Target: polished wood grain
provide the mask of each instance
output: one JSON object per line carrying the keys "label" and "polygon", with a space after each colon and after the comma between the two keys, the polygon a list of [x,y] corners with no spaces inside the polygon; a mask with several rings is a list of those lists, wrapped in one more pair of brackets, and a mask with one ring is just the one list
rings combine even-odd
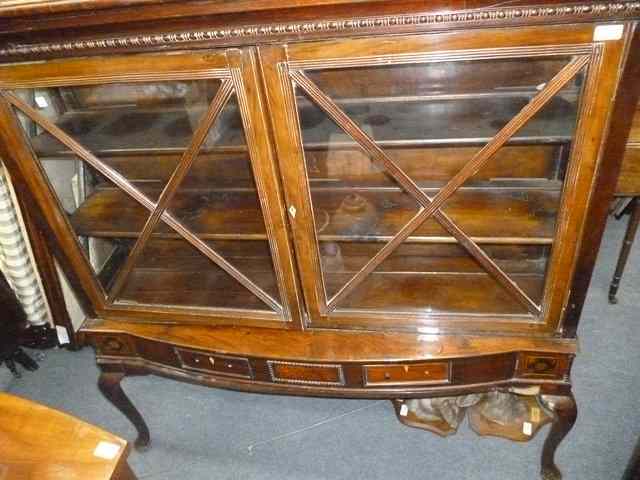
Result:
{"label": "polished wood grain", "polygon": [[[408,60],[428,61],[430,53],[436,55],[435,61],[458,59],[454,55],[459,52],[471,51],[471,59],[482,59],[501,58],[513,53],[543,53],[548,46],[548,38],[538,35],[539,31],[535,26],[508,30],[480,29],[472,35],[460,35],[457,31],[446,32],[436,36],[428,35],[413,35],[395,38],[396,41],[379,41],[379,37],[373,36],[351,39],[347,44],[341,39],[331,39],[314,42],[292,43],[288,45],[287,52],[291,68],[318,68],[325,65],[335,67],[346,64],[352,65],[354,63],[345,59],[358,58],[366,65],[372,65],[372,58],[379,66],[391,63],[407,63]],[[566,45],[566,52],[570,54],[586,54],[593,39],[593,24],[573,24],[560,26],[545,26],[547,33],[554,38],[554,45],[560,46]],[[415,57],[407,57],[412,53]]]}
{"label": "polished wood grain", "polygon": [[283,317],[291,322],[294,327],[299,329],[303,328],[304,318],[304,309],[294,265],[293,247],[288,234],[288,220],[272,143],[272,131],[265,110],[264,92],[259,81],[260,75],[260,67],[255,49],[241,50],[234,49],[226,51],[238,99],[239,109],[242,113],[243,125],[245,131],[257,190],[260,195],[260,205],[264,215],[266,228],[282,298],[288,300],[283,303]]}
{"label": "polished wood grain", "polygon": [[636,143],[628,143],[623,157],[621,169],[615,190],[616,196],[636,196],[640,194],[640,142]]}
{"label": "polished wood grain", "polygon": [[[613,144],[633,122],[622,102],[639,94],[636,75],[640,9],[632,2],[490,4],[482,1],[197,2],[186,4],[149,0],[119,6],[110,0],[95,0],[91,19],[76,2],[6,6],[0,36],[0,145],[12,173],[33,195],[37,222],[90,308],[80,337],[95,348],[102,373],[99,387],[138,429],[140,446],[148,443],[149,431],[138,410],[120,387],[125,376],[149,373],[237,391],[401,400],[497,391],[540,396],[555,420],[543,450],[542,475],[559,479],[554,452],[575,421],[570,372],[577,345],[574,334],[623,149]],[[89,194],[69,217],[56,199],[40,162],[86,162]],[[234,103],[224,110],[215,102],[199,129],[186,122],[179,101],[158,87],[144,90],[144,84],[199,79],[200,116],[217,93],[219,101],[233,89]],[[78,233],[116,243],[98,278],[77,240]],[[34,93],[23,88],[49,89],[57,118],[29,105]],[[595,23],[619,21],[623,27],[621,39],[594,41]],[[203,133],[219,112],[216,145],[203,141]],[[16,109],[40,126],[21,130]],[[507,77],[513,82],[488,91],[485,86]],[[162,112],[164,124],[148,120]],[[49,5],[50,16],[36,15]]]}
{"label": "polished wood grain", "polygon": [[[551,244],[554,232],[556,215],[561,191],[557,182],[537,188],[498,187],[462,189],[455,194],[443,209],[475,242],[482,243],[504,243],[507,238],[510,243]],[[239,189],[198,190],[182,189],[175,197],[171,207],[172,213],[202,240],[247,239],[259,240],[268,238],[255,191]],[[355,191],[376,207],[376,225],[366,234],[358,234],[358,241],[389,241],[418,210],[418,203],[396,189],[382,190],[327,188],[312,192],[314,208],[327,213],[330,219],[318,236],[321,241],[355,241],[349,227],[336,215],[344,198]],[[107,188],[97,190],[71,215],[70,220],[77,234],[100,237],[138,238],[149,213],[120,189]],[[435,221],[425,221],[405,242],[431,242],[454,241],[454,237]],[[167,226],[160,226],[152,233],[152,237],[181,238]],[[141,191],[150,199],[159,191],[142,187]],[[433,194],[438,188],[424,188],[423,193]],[[110,215],[114,211],[120,212],[117,219]],[[208,199],[208,204],[202,205],[203,196]],[[474,210],[469,210],[468,205],[478,205]],[[384,208],[388,204],[394,205],[394,209]],[[502,213],[506,211],[511,212],[507,218]]]}
{"label": "polished wood grain", "polygon": [[640,107],[638,107],[634,113],[632,122],[629,130],[627,143],[634,144],[640,143]]}
{"label": "polished wood grain", "polygon": [[364,367],[365,371],[365,384],[370,385],[380,384],[389,385],[399,385],[427,383],[429,382],[438,383],[446,383],[449,379],[449,366],[447,363],[430,362],[424,363],[398,365],[368,365]]}
{"label": "polished wood grain", "polygon": [[[64,12],[76,12],[86,10],[101,10],[121,6],[116,0],[61,0],[33,1],[25,2],[21,0],[10,0],[3,3],[0,14],[12,17],[25,17]],[[278,2],[272,0],[244,1],[237,2],[205,2],[208,13],[242,12],[248,8],[259,10],[279,9],[293,6],[298,7],[306,5],[334,5],[345,3],[371,2],[373,0],[301,0]],[[166,0],[132,0],[127,2],[127,6],[149,5],[161,6],[171,3]],[[188,8],[196,8],[198,13],[202,13],[201,9],[204,5],[198,6],[188,6],[180,10],[182,15],[186,14]]]}
{"label": "polished wood grain", "polygon": [[568,435],[574,425],[577,418],[577,409],[574,397],[572,394],[568,396],[547,396],[543,395],[541,398],[542,404],[554,414],[555,420],[547,437],[543,446],[541,464],[541,473],[543,480],[558,480],[562,478],[561,472],[555,463],[555,453],[558,446],[567,434]]}
{"label": "polished wood grain", "polygon": [[168,80],[209,78],[224,75],[226,63],[223,53],[189,53],[168,56],[155,54],[139,55],[133,59],[127,56],[113,57],[107,64],[101,59],[85,59],[73,58],[39,63],[8,65],[0,65],[0,86],[5,89],[61,86],[118,82],[148,82],[156,80]]}
{"label": "polished wood grain", "polygon": [[[135,480],[135,476],[126,463],[128,452],[128,446],[126,441],[112,434],[69,415],[35,402],[4,393],[0,393],[0,465],[5,479],[9,480],[16,479],[36,478],[44,480],[66,480],[70,478],[80,478],[88,480]],[[110,459],[96,455],[96,449],[102,441],[114,447],[114,454]]]}
{"label": "polished wood grain", "polygon": [[[541,23],[564,24],[593,21],[601,18],[622,20],[636,17],[640,9],[632,2],[599,2],[584,4],[559,4],[554,0],[546,0],[534,7],[522,1],[486,11],[465,12],[464,9],[486,6],[489,2],[450,1],[446,0],[428,3],[407,0],[393,3],[373,2],[311,6],[305,1],[306,8],[279,9],[269,12],[249,8],[229,15],[219,14],[220,2],[198,2],[195,10],[175,5],[157,5],[114,8],[90,16],[71,13],[39,17],[30,16],[8,19],[2,30],[10,32],[7,43],[19,46],[5,50],[9,58],[42,58],[85,53],[112,53],[119,50],[138,51],[165,48],[181,49],[187,46],[194,48],[209,48],[213,46],[254,44],[266,41],[297,41],[302,33],[307,39],[340,36],[410,33],[481,26],[499,26],[503,28]],[[130,35],[113,37],[113,28]],[[69,43],[69,31],[79,40]],[[27,41],[24,37],[24,31],[32,32]],[[86,42],[96,39],[96,33],[102,33],[97,42]],[[40,41],[45,43],[22,46]],[[176,32],[175,36],[166,34]]]}
{"label": "polished wood grain", "polygon": [[347,332],[324,330],[305,332],[283,331],[276,329],[255,329],[239,327],[219,327],[167,325],[120,322],[116,320],[88,321],[82,331],[98,334],[128,334],[186,347],[204,349],[225,353],[236,352],[246,356],[265,358],[287,358],[292,360],[326,362],[333,360],[342,362],[357,361],[402,361],[428,358],[471,357],[475,355],[502,353],[510,351],[539,351],[543,352],[576,353],[576,341],[531,336],[527,337],[510,336],[498,337],[484,336],[426,335],[422,337],[409,333]]}
{"label": "polished wood grain", "polygon": [[120,383],[126,373],[119,371],[112,371],[109,369],[103,369],[98,380],[98,387],[104,397],[119,409],[132,423],[136,427],[138,434],[134,444],[138,450],[143,450],[149,447],[150,443],[150,434],[146,423],[138,411],[129,399],[122,389]]}

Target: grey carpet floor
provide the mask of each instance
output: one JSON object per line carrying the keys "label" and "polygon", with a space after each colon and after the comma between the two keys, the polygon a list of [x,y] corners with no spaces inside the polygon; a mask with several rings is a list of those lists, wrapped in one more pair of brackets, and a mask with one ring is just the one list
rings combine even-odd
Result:
{"label": "grey carpet floor", "polygon": [[[547,427],[529,443],[519,444],[500,439],[480,438],[465,424],[455,436],[446,439],[398,424],[389,402],[301,398],[245,394],[184,384],[150,376],[123,380],[124,388],[143,413],[151,429],[153,446],[147,453],[131,453],[130,464],[141,480],[190,479],[296,480],[303,479],[398,479],[538,479],[539,456]],[[640,320],[640,246],[636,245],[619,295],[620,303],[614,307],[607,304],[607,289],[627,219],[623,222],[610,221],[579,331],[581,351],[573,367],[573,381],[579,408],[578,423],[559,449],[558,460],[567,480],[603,480],[620,478],[640,430],[640,416],[637,411],[640,388],[640,328],[636,325]],[[76,353],[60,350],[47,352],[38,372],[26,374],[22,379],[5,381],[6,390],[63,410],[129,439],[134,439],[134,430],[119,412],[101,397],[96,387],[97,372],[91,350],[85,349]]]}

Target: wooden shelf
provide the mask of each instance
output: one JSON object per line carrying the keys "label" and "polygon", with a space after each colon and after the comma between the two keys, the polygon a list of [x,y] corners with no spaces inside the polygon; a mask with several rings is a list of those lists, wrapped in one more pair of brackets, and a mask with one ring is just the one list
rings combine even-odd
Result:
{"label": "wooden shelf", "polygon": [[[460,246],[445,244],[402,244],[374,270],[379,273],[409,273],[426,274],[449,273],[485,273],[481,266]],[[532,274],[543,275],[548,257],[548,247],[541,246],[487,245],[483,249],[492,260],[504,271],[510,274]],[[328,275],[337,274],[346,274],[355,275],[383,246],[379,243],[344,243],[333,249],[321,249],[323,271]]]}
{"label": "wooden shelf", "polygon": [[[184,240],[174,240],[152,239],[144,248],[133,269],[118,300],[125,303],[230,308],[269,309],[266,305],[238,282]],[[253,282],[275,299],[280,299],[268,242],[244,242],[240,245],[236,242],[222,242],[209,243],[222,257]],[[123,251],[122,255],[113,255],[100,274],[106,278],[113,278],[114,274],[121,268],[130,250],[130,245],[126,241],[116,252]],[[107,290],[111,289],[109,283],[103,283]],[[102,274],[107,269],[109,276]]]}
{"label": "wooden shelf", "polygon": [[[343,105],[344,111],[382,146],[407,145],[440,145],[485,143],[491,138],[529,102],[529,96],[497,97],[467,98],[461,100],[437,100],[405,102],[373,100]],[[575,124],[575,114],[571,115],[572,103],[560,97],[555,97],[512,138],[511,143],[550,143],[571,141]],[[323,111],[304,100],[301,104],[300,115],[304,146],[310,148],[327,145],[340,146],[354,143]],[[429,119],[424,122],[416,122],[416,118]]]}
{"label": "wooden shelf", "polygon": [[[447,313],[515,315],[527,314],[526,310],[493,279],[478,268],[470,258],[458,257],[454,258],[425,258],[410,271],[397,270],[403,266],[393,261],[371,274],[360,286],[339,305],[339,310],[379,310],[434,314]],[[145,252],[131,273],[118,302],[125,303],[177,306],[193,306],[215,308],[245,308],[263,310],[267,308],[259,299],[211,262],[182,241],[162,240],[151,244],[153,251]],[[536,301],[540,300],[544,283],[544,260],[506,260],[497,262],[522,289]],[[268,257],[252,255],[251,249],[246,257],[228,256],[223,246],[221,250],[227,260],[274,298],[279,298],[271,261]],[[330,295],[334,293],[356,272],[330,272],[324,271],[325,285]],[[382,293],[389,291],[397,292],[392,298]],[[173,249],[174,255],[162,255],[168,249]],[[423,296],[418,292],[431,292]]]}
{"label": "wooden shelf", "polygon": [[[179,192],[168,209],[175,214],[177,219],[204,239],[231,239],[254,240],[266,239],[264,223],[259,207],[255,191],[217,192],[204,192],[198,191]],[[71,221],[78,235],[100,237],[137,238],[150,213],[143,207],[119,189],[102,189],[93,193],[71,216]],[[177,234],[163,223],[154,237],[178,238]],[[157,197],[158,191],[142,189],[151,199]]]}
{"label": "wooden shelf", "polygon": [[[432,288],[441,288],[445,290],[455,292],[457,288],[487,288],[492,285],[486,271],[462,246],[455,244],[437,244],[403,243],[394,249],[393,253],[375,268],[370,279],[365,280],[360,288],[372,290],[382,294],[385,286],[391,287],[397,281],[400,286],[407,283],[415,286],[417,290],[406,289],[407,292],[425,292]],[[347,281],[358,273],[365,265],[382,247],[382,243],[331,243],[321,243],[320,249],[322,270],[327,295],[332,298]],[[548,246],[534,245],[483,245],[482,249],[491,260],[504,272],[518,284],[522,278],[532,294],[539,295],[540,291],[530,281],[544,278],[549,257],[550,250]],[[363,293],[363,304],[373,300],[376,293]],[[421,301],[422,294],[418,293],[415,298],[406,299],[409,304]],[[463,290],[451,295],[464,297]],[[478,279],[479,283],[475,285],[473,279]],[[358,295],[358,287],[353,295]]]}
{"label": "wooden shelf", "polygon": [[[432,100],[416,102],[382,101],[376,99],[370,103],[344,104],[345,111],[381,145],[439,145],[483,143],[495,135],[529,100],[529,96],[471,98],[460,100]],[[121,107],[123,108],[67,112],[57,120],[60,127],[96,155],[142,152],[180,152],[186,147],[203,112],[199,108],[188,113],[183,110],[155,111]],[[570,141],[575,123],[571,103],[560,97],[552,99],[509,143],[553,143]],[[301,122],[305,147],[310,148],[329,145],[336,147],[355,144],[326,114],[306,101],[301,104]],[[216,124],[216,133],[211,138],[212,142],[203,147],[204,151],[225,149],[245,150],[245,142],[241,120],[235,108],[227,107]],[[31,139],[34,150],[41,158],[68,153],[67,149],[46,132]],[[429,122],[416,122],[415,118],[429,118]]]}
{"label": "wooden shelf", "polygon": [[[206,111],[200,107],[194,108],[189,111],[161,109],[149,110],[127,107],[88,110],[82,111],[69,111],[59,117],[56,123],[62,130],[96,155],[153,152],[181,152],[186,148],[198,123]],[[211,143],[230,146],[234,149],[246,150],[241,120],[236,109],[226,107],[202,149],[207,150]],[[66,147],[46,131],[32,138],[33,149],[41,158],[70,154]]]}
{"label": "wooden shelf", "polygon": [[[118,303],[133,303],[153,305],[180,306],[192,306],[210,308],[234,308],[254,310],[270,310],[268,306],[230,276],[210,262],[205,268],[198,270],[181,270],[134,268],[123,291],[118,299]],[[248,277],[263,288],[267,286],[266,290],[273,295],[278,289],[272,272],[244,272]],[[279,298],[276,292],[275,298]]]}
{"label": "wooden shelf", "polygon": [[[486,273],[437,273],[429,274],[407,273],[381,273],[373,272],[354,291],[338,304],[338,310],[364,310],[411,313],[418,314],[468,314],[529,315],[525,307],[521,304],[492,278]],[[533,274],[514,274],[509,276],[535,301],[540,300],[544,286],[544,276]],[[328,292],[335,292],[349,279],[351,275],[339,274],[325,275],[325,284]],[[387,293],[394,292],[393,296]]]}
{"label": "wooden shelf", "polygon": [[[457,192],[445,203],[444,210],[467,234],[483,243],[524,243],[547,244],[552,243],[560,194],[560,190],[499,188],[495,189],[464,189]],[[368,191],[356,190],[359,197],[367,200],[366,214],[344,212],[344,200],[350,195],[349,190],[323,190],[312,192],[316,220],[320,241],[386,241],[398,232],[418,210],[417,202],[410,196],[396,190]],[[223,190],[217,191],[183,190],[174,199],[171,209],[175,216],[202,239],[216,240],[229,239],[255,240],[266,238],[264,223],[255,191],[249,190]],[[77,234],[85,236],[136,238],[149,215],[148,211],[118,189],[102,189],[92,194],[70,217]],[[421,226],[409,241],[420,242],[447,242],[453,239],[431,218]],[[155,235],[172,238],[177,236],[164,225]],[[154,199],[157,193],[144,191]]]}

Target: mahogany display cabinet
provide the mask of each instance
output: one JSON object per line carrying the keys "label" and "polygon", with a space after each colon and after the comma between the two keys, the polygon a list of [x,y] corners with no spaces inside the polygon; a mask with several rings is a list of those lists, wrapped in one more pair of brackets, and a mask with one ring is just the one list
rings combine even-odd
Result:
{"label": "mahogany display cabinet", "polygon": [[454,432],[466,414],[476,432],[527,441],[546,423],[552,423],[542,451],[541,474],[548,479],[561,478],[553,454],[577,418],[569,372],[577,349],[576,328],[595,260],[640,84],[640,2],[515,2],[493,7],[489,1],[388,2],[360,0],[197,2],[91,0],[12,2],[0,7],[0,147],[19,191],[89,316],[79,333],[96,351],[102,392],[137,426],[139,448],[149,444],[149,433],[142,417],[119,386],[123,376],[151,373],[206,385],[253,392],[392,400],[400,421],[444,435]]}

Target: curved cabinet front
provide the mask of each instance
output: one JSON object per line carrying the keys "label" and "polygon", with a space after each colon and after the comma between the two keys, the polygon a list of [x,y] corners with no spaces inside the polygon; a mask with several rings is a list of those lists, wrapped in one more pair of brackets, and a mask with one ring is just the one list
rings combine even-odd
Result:
{"label": "curved cabinet front", "polygon": [[569,389],[569,371],[576,347],[572,340],[530,340],[525,338],[457,337],[442,337],[425,341],[411,335],[388,335],[375,333],[305,332],[221,327],[209,329],[205,327],[138,325],[96,321],[82,329],[85,337],[96,349],[99,365],[146,370],[155,373],[231,389],[300,395],[375,398],[424,397],[431,394],[450,395],[500,388],[539,387],[541,391],[560,391]]}

